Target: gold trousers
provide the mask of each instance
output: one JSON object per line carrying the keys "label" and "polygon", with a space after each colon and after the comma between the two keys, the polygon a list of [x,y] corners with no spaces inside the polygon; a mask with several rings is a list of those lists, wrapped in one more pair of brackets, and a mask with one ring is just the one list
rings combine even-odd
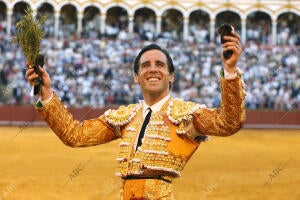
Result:
{"label": "gold trousers", "polygon": [[159,179],[125,179],[122,184],[121,193],[121,200],[169,200],[173,199],[172,194],[172,184],[166,181]]}

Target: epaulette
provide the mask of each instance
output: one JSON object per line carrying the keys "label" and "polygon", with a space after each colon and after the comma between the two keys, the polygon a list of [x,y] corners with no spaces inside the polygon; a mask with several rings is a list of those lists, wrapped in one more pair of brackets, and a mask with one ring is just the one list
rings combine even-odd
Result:
{"label": "epaulette", "polygon": [[122,126],[130,122],[132,119],[136,114],[140,107],[140,104],[131,104],[127,106],[120,106],[118,109],[114,110],[110,109],[105,112],[104,114],[106,121],[110,124],[114,126]]}
{"label": "epaulette", "polygon": [[200,105],[190,101],[186,101],[179,99],[175,99],[170,102],[168,107],[167,109],[167,113],[169,120],[173,122],[175,124],[180,124],[183,120],[188,121],[192,119],[192,116],[195,111],[200,108],[205,108],[205,105]]}
{"label": "epaulette", "polygon": [[191,121],[193,117],[193,113],[197,110],[201,108],[205,108],[207,106],[203,105],[200,105],[193,102],[181,100],[179,99],[175,99],[170,102],[168,107],[167,110],[167,115],[169,120],[173,123],[177,125],[179,125],[179,127],[176,132],[179,134],[185,134],[186,132],[185,127],[186,129],[187,124]]}

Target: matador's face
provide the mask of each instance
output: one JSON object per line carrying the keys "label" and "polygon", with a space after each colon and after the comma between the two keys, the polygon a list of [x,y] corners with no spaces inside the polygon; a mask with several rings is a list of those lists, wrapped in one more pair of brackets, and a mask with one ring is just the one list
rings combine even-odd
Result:
{"label": "matador's face", "polygon": [[174,81],[174,73],[170,74],[167,63],[167,58],[165,54],[159,50],[154,49],[145,52],[140,58],[140,62],[138,74],[135,74],[134,78],[135,82],[140,84],[144,96],[145,95],[156,95],[158,98],[166,96],[169,92],[169,84]]}

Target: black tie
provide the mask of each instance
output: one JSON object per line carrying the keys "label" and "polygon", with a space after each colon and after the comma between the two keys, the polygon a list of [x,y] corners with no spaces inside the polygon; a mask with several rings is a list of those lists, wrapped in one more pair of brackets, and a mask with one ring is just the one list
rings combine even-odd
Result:
{"label": "black tie", "polygon": [[149,122],[151,116],[151,112],[152,112],[151,108],[148,109],[150,110],[146,116],[141,129],[139,134],[138,143],[137,141],[136,151],[137,149],[140,145],[141,145],[143,137],[144,137],[145,130],[147,125]]}

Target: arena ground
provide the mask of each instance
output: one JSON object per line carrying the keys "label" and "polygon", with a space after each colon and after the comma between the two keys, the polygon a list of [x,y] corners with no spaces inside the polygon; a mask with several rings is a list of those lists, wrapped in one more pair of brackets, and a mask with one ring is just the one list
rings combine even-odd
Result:
{"label": "arena ground", "polygon": [[[295,200],[300,199],[300,159],[299,155],[300,149],[300,130],[275,130],[243,129],[234,136],[223,138],[212,137],[208,143],[201,144],[198,150],[187,165],[183,172],[182,177],[174,182],[175,200],[196,200],[200,199],[211,200],[259,200],[263,199],[278,200]],[[73,149],[62,144],[48,127],[29,127],[25,124],[18,127],[0,127],[0,197],[7,200],[11,199],[32,200],[39,199],[48,200],[65,199],[80,200],[84,199],[94,200],[105,199],[109,200],[118,199],[120,180],[113,175],[116,168],[116,157],[118,149],[118,140],[101,146]]]}

